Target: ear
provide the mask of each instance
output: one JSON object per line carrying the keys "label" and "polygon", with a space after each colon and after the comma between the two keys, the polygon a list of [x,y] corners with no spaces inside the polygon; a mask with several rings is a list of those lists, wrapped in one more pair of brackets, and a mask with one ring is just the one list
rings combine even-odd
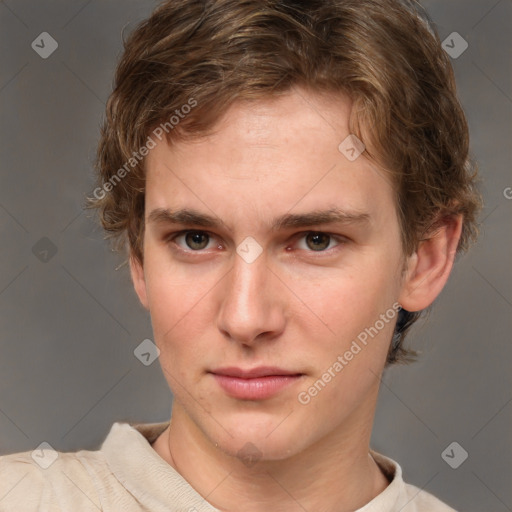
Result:
{"label": "ear", "polygon": [[407,260],[406,276],[403,281],[400,296],[398,301],[405,310],[413,312],[422,310],[430,306],[442,290],[446,283],[452,269],[458,244],[462,230],[462,215],[448,217],[442,220],[442,224],[420,242],[417,249]]}
{"label": "ear", "polygon": [[133,284],[138,297],[140,301],[145,308],[149,310],[146,289],[146,285],[143,266],[139,260],[132,253],[129,260],[130,266],[130,271],[132,279]]}

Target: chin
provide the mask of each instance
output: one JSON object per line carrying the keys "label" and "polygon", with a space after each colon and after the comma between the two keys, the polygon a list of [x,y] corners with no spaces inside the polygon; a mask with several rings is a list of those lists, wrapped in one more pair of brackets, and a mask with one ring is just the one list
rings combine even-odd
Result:
{"label": "chin", "polygon": [[254,460],[267,461],[276,461],[288,458],[302,451],[306,446],[307,442],[303,428],[290,418],[293,414],[288,418],[283,414],[278,418],[271,416],[264,417],[260,414],[248,414],[245,418],[232,417],[230,421],[224,420],[219,421],[227,430],[216,428],[214,444],[218,442],[218,447],[226,454],[242,459],[247,459],[249,463]]}
{"label": "chin", "polygon": [[254,439],[247,436],[238,438],[230,439],[225,443],[221,444],[217,447],[230,456],[238,458],[245,466],[250,467],[259,462],[281,461],[293,456],[300,452],[302,447],[291,438],[287,437],[272,440],[266,439]]}

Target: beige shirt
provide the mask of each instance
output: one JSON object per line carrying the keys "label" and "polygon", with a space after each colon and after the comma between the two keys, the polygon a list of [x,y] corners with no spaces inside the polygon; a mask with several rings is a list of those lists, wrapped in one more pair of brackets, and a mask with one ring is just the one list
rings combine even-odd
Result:
{"label": "beige shirt", "polygon": [[[193,489],[188,482],[153,449],[151,444],[166,427],[168,423],[131,425],[127,423],[114,423],[100,450],[68,453],[42,449],[0,457],[0,512],[207,512],[218,512]],[[371,454],[391,482],[385,490],[357,512],[456,512],[430,494],[412,485],[403,483],[401,467],[394,461],[372,450]]]}

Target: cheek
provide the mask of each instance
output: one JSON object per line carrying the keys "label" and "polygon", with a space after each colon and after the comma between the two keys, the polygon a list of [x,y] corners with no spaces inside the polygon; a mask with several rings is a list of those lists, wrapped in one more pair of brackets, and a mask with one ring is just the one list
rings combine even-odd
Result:
{"label": "cheek", "polygon": [[383,255],[370,263],[365,261],[359,266],[352,266],[350,272],[341,271],[327,279],[314,282],[305,279],[298,295],[309,298],[307,302],[315,312],[329,328],[326,336],[317,336],[315,344],[307,343],[313,336],[314,325],[304,318],[297,328],[305,334],[303,349],[314,369],[314,376],[308,382],[308,387],[318,382],[317,388],[322,390],[314,400],[317,404],[338,403],[343,411],[356,407],[360,397],[372,389],[385,362],[397,315],[395,303],[396,297],[396,280],[392,271],[394,263]]}
{"label": "cheek", "polygon": [[171,264],[171,259],[161,250],[154,250],[145,262],[146,268],[146,289],[155,341],[162,352],[162,358],[170,349],[174,353],[184,350],[199,341],[204,330],[204,325],[210,317],[209,305],[211,301],[210,296],[218,279],[199,265],[192,266],[185,272],[183,266]]}
{"label": "cheek", "polygon": [[323,287],[322,292],[316,292],[315,297],[311,302],[317,308],[315,311],[329,327],[331,332],[326,336],[317,337],[316,343],[307,342],[313,337],[306,334],[313,332],[312,324],[303,323],[299,328],[304,334],[303,353],[311,364],[313,373],[301,389],[307,399],[318,408],[319,413],[336,405],[326,422],[331,426],[335,425],[348,411],[352,411],[365,401],[364,397],[375,390],[383,366],[385,362],[397,315],[392,287],[394,283],[380,273],[373,274],[367,271],[359,280],[355,275],[350,279],[338,279],[337,284]]}
{"label": "cheek", "polygon": [[382,314],[392,307],[397,293],[394,273],[390,271],[392,265],[380,259],[381,261],[363,262],[359,265],[327,272],[324,269],[314,275],[302,276],[291,282],[290,286],[308,308],[309,314],[302,319],[312,321],[315,317],[318,324],[320,319],[331,333],[343,340],[348,341],[358,334],[361,330],[374,324]]}

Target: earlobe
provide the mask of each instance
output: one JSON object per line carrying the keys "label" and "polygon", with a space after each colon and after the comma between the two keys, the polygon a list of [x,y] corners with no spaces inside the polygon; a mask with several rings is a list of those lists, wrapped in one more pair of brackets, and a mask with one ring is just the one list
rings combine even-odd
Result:
{"label": "earlobe", "polygon": [[143,266],[141,262],[132,254],[130,256],[130,270],[133,284],[138,297],[141,303],[145,308],[149,310],[146,289],[146,283],[145,279]]}
{"label": "earlobe", "polygon": [[403,282],[399,302],[404,309],[412,312],[424,309],[431,305],[446,284],[454,263],[456,252],[462,229],[462,215],[446,218],[440,226],[419,243],[417,250],[408,258],[406,276]]}

